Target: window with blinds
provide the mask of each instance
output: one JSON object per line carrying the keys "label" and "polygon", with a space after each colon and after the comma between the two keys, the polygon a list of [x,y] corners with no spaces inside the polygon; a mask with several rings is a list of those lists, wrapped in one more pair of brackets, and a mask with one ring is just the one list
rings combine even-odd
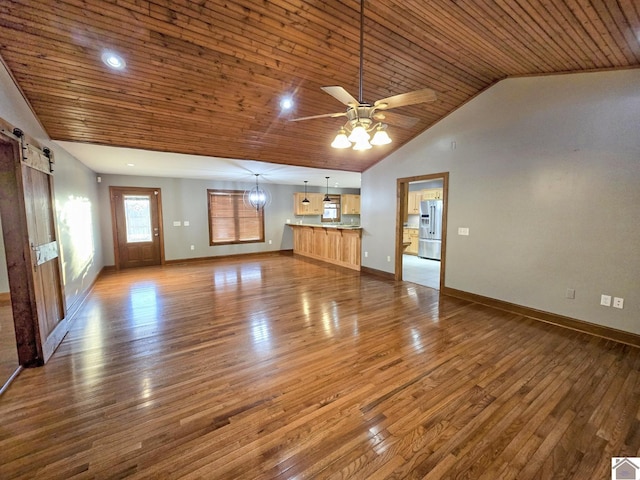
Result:
{"label": "window with blinds", "polygon": [[244,191],[234,190],[222,190],[208,189],[210,245],[264,242],[264,213],[262,209],[258,210],[244,204],[243,199]]}

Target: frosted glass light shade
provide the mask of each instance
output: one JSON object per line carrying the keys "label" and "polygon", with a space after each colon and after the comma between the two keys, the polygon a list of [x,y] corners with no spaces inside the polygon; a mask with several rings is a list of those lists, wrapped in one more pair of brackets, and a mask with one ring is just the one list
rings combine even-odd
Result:
{"label": "frosted glass light shade", "polygon": [[349,148],[351,147],[351,143],[347,137],[344,129],[341,129],[336,136],[331,145],[334,148],[340,149]]}
{"label": "frosted glass light shade", "polygon": [[375,146],[385,145],[391,143],[392,141],[386,131],[380,128],[376,132],[373,137],[371,141],[371,144]]}
{"label": "frosted glass light shade", "polygon": [[360,142],[364,140],[368,143],[370,136],[366,129],[362,125],[358,124],[352,131],[348,138],[349,141],[356,143]]}
{"label": "frosted glass light shade", "polygon": [[372,146],[366,138],[356,142],[353,148],[353,149],[358,151],[363,150],[367,150],[372,148]]}

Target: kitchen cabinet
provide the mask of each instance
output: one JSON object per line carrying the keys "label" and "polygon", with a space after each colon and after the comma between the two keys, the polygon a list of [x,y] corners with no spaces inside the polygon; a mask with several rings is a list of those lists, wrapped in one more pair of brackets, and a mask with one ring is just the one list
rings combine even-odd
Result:
{"label": "kitchen cabinet", "polygon": [[419,230],[416,228],[403,228],[403,242],[410,242],[410,245],[405,249],[404,253],[409,254],[416,255],[418,254],[419,238]]}
{"label": "kitchen cabinet", "polygon": [[420,214],[420,204],[422,191],[409,191],[408,194],[408,205],[407,214]]}
{"label": "kitchen cabinet", "polygon": [[437,188],[433,189],[425,189],[421,191],[421,199],[424,200],[435,200],[442,199],[443,197],[443,189],[441,188]]}
{"label": "kitchen cabinet", "polygon": [[296,192],[294,195],[294,215],[322,215],[324,210],[324,206],[322,201],[323,197],[323,193],[307,193],[306,197],[309,201],[308,205],[301,202],[305,198],[305,192]]}
{"label": "kitchen cabinet", "polygon": [[352,194],[341,194],[341,204],[342,214],[349,215],[360,214],[360,195]]}

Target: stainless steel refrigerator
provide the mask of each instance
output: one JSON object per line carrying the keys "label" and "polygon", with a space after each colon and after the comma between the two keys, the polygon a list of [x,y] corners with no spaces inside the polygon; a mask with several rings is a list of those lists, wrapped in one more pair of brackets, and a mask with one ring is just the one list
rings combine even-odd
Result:
{"label": "stainless steel refrigerator", "polygon": [[418,257],[437,260],[441,260],[442,230],[442,200],[425,200],[420,203],[419,247],[418,252]]}

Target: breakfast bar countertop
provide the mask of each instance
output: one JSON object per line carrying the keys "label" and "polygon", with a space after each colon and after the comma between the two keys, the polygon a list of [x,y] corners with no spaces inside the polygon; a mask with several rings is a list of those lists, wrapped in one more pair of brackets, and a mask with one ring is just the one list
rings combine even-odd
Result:
{"label": "breakfast bar countertop", "polygon": [[345,229],[354,230],[363,228],[359,225],[343,224],[320,224],[300,223],[288,222],[285,224],[294,227],[307,227],[322,228]]}

